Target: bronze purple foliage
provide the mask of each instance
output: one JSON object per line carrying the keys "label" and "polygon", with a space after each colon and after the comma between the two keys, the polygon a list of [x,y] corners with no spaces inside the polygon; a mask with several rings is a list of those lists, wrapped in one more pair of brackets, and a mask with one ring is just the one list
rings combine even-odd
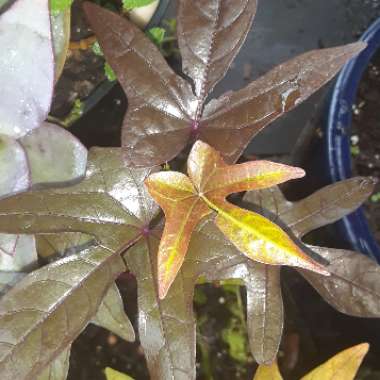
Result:
{"label": "bronze purple foliage", "polygon": [[199,139],[209,144],[222,153],[228,163],[233,163],[238,159],[251,139],[268,124],[306,99],[333,77],[348,60],[359,53],[366,45],[362,42],[340,47],[309,52],[278,66],[265,75],[239,91],[227,93],[207,103],[208,96],[217,82],[223,78],[235,56],[240,49],[250,28],[256,12],[256,0],[219,1],[213,0],[181,0],[179,4],[178,23],[178,39],[183,61],[183,70],[192,80],[187,81],[175,73],[168,65],[156,46],[134,25],[117,14],[90,3],[84,3],[87,16],[108,61],[127,95],[129,104],[122,131],[122,144],[129,164],[135,166],[150,166],[163,163],[176,157],[189,142]]}

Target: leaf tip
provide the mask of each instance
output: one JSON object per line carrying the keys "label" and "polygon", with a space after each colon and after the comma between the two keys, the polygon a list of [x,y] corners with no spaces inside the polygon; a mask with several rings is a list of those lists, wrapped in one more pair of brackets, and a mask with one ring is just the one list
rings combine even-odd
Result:
{"label": "leaf tip", "polygon": [[306,173],[304,169],[298,167],[294,167],[294,179],[301,178],[305,177]]}
{"label": "leaf tip", "polygon": [[370,347],[369,343],[365,343],[367,342],[363,343],[362,343],[351,348],[351,349],[355,355],[355,356],[362,359],[368,352]]}
{"label": "leaf tip", "polygon": [[160,300],[162,300],[166,297],[170,287],[170,283],[166,281],[167,282],[159,282],[158,291],[158,295]]}
{"label": "leaf tip", "polygon": [[302,268],[327,277],[331,275],[330,271],[328,269],[325,265],[319,263],[307,255],[301,250],[300,251],[301,255],[302,253],[302,260],[299,264],[298,267]]}

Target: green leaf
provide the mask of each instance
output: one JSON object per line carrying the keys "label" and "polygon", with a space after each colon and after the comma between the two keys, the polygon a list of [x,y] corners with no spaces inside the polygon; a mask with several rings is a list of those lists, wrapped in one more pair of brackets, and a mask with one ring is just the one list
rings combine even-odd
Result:
{"label": "green leaf", "polygon": [[52,13],[56,15],[57,14],[61,12],[63,12],[70,8],[73,2],[73,0],[50,0],[50,9]]}
{"label": "green leaf", "polygon": [[107,367],[104,372],[107,380],[132,380],[134,379],[127,375],[117,371],[111,368]]}
{"label": "green leaf", "polygon": [[224,341],[228,344],[229,348],[229,353],[231,357],[238,361],[242,363],[247,363],[247,359],[248,359],[247,355],[246,342],[245,336],[246,332],[242,330],[241,326],[237,328],[233,323],[229,326],[223,330],[222,335]]}
{"label": "green leaf", "polygon": [[113,70],[110,65],[106,62],[104,66],[104,71],[107,78],[110,82],[112,82],[116,80],[117,78]]}
{"label": "green leaf", "polygon": [[152,27],[154,28],[150,28],[146,33],[147,35],[156,46],[161,47],[162,44],[164,40],[166,31],[164,28],[158,27]]}
{"label": "green leaf", "polygon": [[96,41],[92,46],[91,48],[95,55],[96,54],[98,56],[102,56],[104,55],[102,50],[100,46],[98,41]]}
{"label": "green leaf", "polygon": [[135,8],[139,8],[150,4],[154,2],[156,0],[122,0],[123,8],[124,10],[129,11]]}

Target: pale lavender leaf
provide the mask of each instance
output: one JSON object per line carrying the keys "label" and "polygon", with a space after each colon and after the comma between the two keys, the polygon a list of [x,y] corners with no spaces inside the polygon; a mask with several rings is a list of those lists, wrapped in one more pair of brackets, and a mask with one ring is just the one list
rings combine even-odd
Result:
{"label": "pale lavender leaf", "polygon": [[84,175],[87,161],[87,150],[76,137],[61,127],[46,122],[42,126],[32,131],[19,140],[26,151],[30,165],[32,184],[43,183],[49,183],[70,181]]}
{"label": "pale lavender leaf", "polygon": [[18,0],[5,12],[0,15],[0,45],[3,52],[0,56],[0,79],[2,94],[7,96],[2,96],[0,104],[0,133],[19,138],[29,131],[40,126],[42,122],[46,117],[50,108],[52,96],[54,79],[54,56],[52,46],[48,0]]}

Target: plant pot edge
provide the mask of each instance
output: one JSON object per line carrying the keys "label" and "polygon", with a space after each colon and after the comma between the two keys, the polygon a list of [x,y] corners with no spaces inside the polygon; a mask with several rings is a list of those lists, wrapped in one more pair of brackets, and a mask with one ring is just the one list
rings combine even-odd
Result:
{"label": "plant pot edge", "polygon": [[[352,119],[352,107],[356,100],[356,96],[362,76],[372,58],[380,48],[380,17],[367,29],[360,39],[368,44],[367,48],[358,56],[345,65],[338,77],[332,93],[324,135],[324,151],[325,165],[324,169],[327,174],[327,180],[331,183],[344,180],[352,177],[350,143]],[[362,207],[357,210],[337,223],[337,227],[340,235],[354,249],[366,254],[375,259],[380,263],[380,247],[371,231],[370,227]]]}

